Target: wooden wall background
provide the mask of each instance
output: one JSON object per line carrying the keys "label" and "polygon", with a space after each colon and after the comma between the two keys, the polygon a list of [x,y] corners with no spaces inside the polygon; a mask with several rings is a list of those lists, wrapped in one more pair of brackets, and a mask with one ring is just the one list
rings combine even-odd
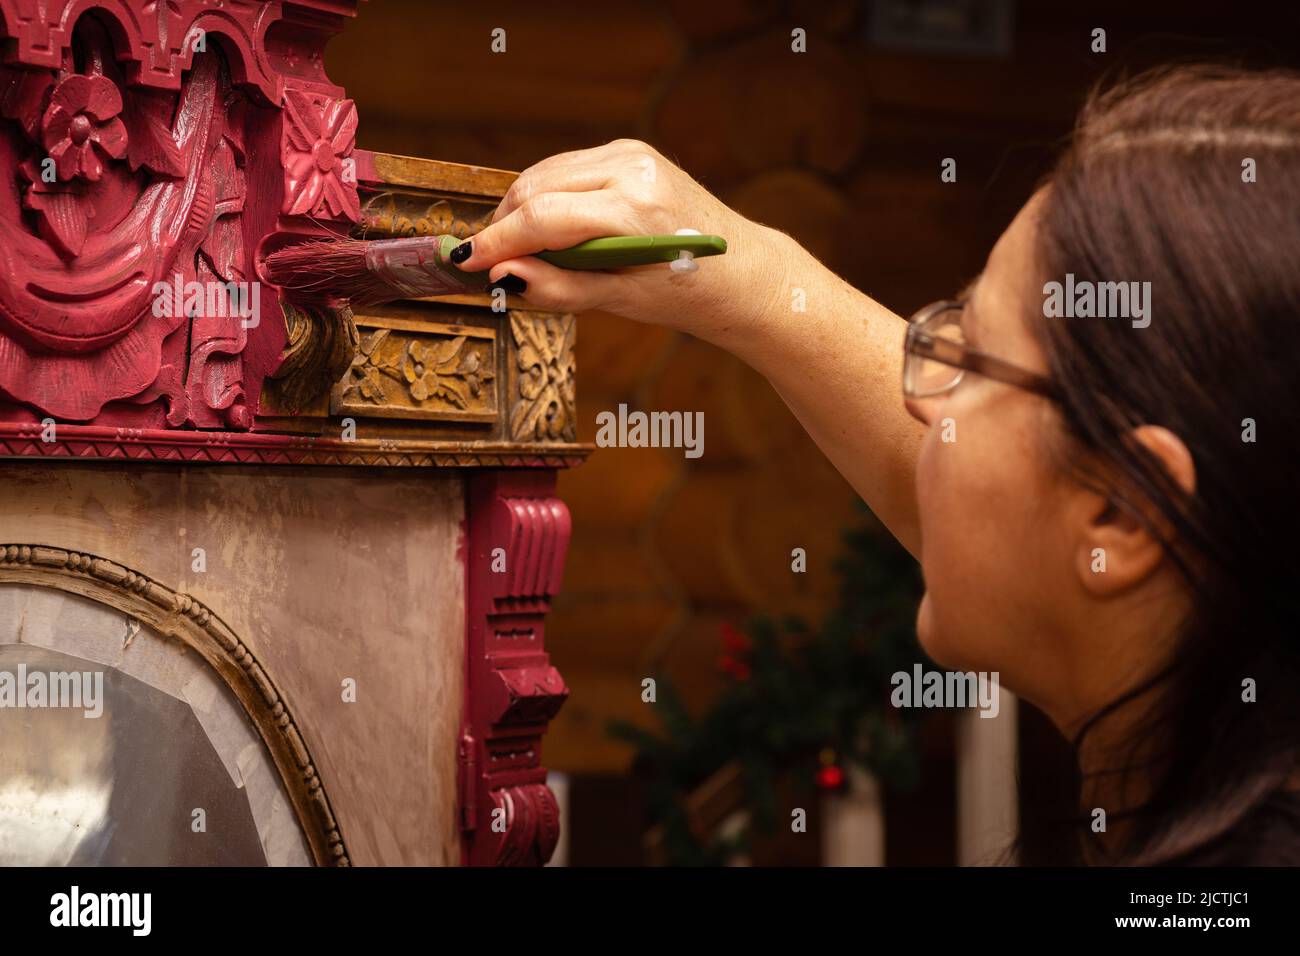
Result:
{"label": "wooden wall background", "polygon": [[[1175,2],[1017,3],[1010,56],[989,58],[880,49],[866,39],[867,3],[855,0],[785,3],[774,0],[434,3],[423,0],[372,0],[328,53],[329,76],[346,86],[361,111],[360,145],[373,149],[518,170],[556,152],[630,136],[646,139],[740,211],[794,235],[833,269],[899,312],[953,292],[981,268],[987,249],[1031,191],[1086,91],[1105,71],[1228,53],[1267,63],[1297,63],[1297,14],[1278,8],[1229,17],[1223,4]],[[636,408],[705,412],[705,456],[688,462],[678,450],[606,449],[560,480],[576,526],[563,593],[548,623],[548,647],[573,693],[545,740],[547,766],[577,774],[623,774],[630,755],[604,734],[608,717],[648,719],[638,682],[662,663],[698,707],[717,689],[718,625],[759,612],[797,612],[816,619],[834,598],[832,566],[841,530],[854,519],[854,494],[806,437],[767,383],[729,356],[688,337],[591,313],[581,318],[578,341],[580,439],[594,440],[596,414],[624,402]],[[891,807],[889,843],[893,863],[951,860],[951,773],[945,773],[947,734],[936,730],[926,792]],[[591,847],[633,840],[638,821],[577,812],[573,837]],[[1052,746],[1031,714],[1026,720],[1029,750]],[[808,549],[808,573],[791,574],[788,555],[795,545]],[[1089,52],[1090,32],[1107,29],[1108,54]],[[958,182],[940,182],[940,161],[957,158]],[[807,53],[790,52],[790,29],[807,30]],[[507,30],[507,53],[489,51],[494,27]],[[1024,789],[1046,786],[1047,766]]]}

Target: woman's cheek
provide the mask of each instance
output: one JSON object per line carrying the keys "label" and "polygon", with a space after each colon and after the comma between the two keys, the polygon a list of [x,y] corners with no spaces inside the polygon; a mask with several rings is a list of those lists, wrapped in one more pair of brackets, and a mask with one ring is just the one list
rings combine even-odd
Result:
{"label": "woman's cheek", "polygon": [[934,425],[917,461],[917,500],[920,517],[920,564],[927,587],[917,614],[917,640],[937,665],[962,670],[977,666],[988,657],[983,638],[992,608],[985,605],[986,591],[995,575],[989,574],[989,528],[984,523],[984,510],[996,503],[979,489],[979,473],[983,467],[959,441],[944,442],[940,424]]}
{"label": "woman's cheek", "polygon": [[952,472],[954,448],[943,442],[933,426],[917,460],[917,496],[921,530],[921,562],[926,588],[917,616],[917,637],[922,647],[937,664],[954,668],[965,655],[959,621],[969,596],[961,592],[971,583],[971,575],[963,570],[962,550],[972,543],[964,541],[957,478]]}

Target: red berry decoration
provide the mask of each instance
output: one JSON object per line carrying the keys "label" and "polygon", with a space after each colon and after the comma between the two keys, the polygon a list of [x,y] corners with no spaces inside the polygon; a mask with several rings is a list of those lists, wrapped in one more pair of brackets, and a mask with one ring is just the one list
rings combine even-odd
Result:
{"label": "red berry decoration", "polygon": [[816,775],[816,783],[819,788],[829,791],[836,791],[843,788],[845,781],[845,776],[842,768],[836,765],[828,765],[820,767]]}

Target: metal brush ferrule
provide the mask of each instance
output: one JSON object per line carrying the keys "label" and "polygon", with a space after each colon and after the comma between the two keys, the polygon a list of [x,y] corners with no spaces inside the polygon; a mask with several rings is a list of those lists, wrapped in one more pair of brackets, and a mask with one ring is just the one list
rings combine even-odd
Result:
{"label": "metal brush ferrule", "polygon": [[414,297],[438,295],[481,290],[487,281],[486,274],[463,272],[448,260],[447,255],[460,242],[451,236],[430,236],[414,238],[370,241],[366,249],[366,263],[369,271],[406,296]]}

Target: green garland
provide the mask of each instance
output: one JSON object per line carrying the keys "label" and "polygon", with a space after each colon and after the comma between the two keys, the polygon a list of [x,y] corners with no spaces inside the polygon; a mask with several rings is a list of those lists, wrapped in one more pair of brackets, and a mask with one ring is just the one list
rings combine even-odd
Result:
{"label": "green garland", "polygon": [[[648,797],[652,823],[662,825],[669,865],[719,865],[751,844],[752,831],[767,832],[790,818],[777,807],[777,781],[786,779],[811,792],[823,752],[833,751],[840,765],[855,765],[873,773],[881,782],[900,787],[914,786],[918,775],[917,712],[890,706],[890,676],[923,658],[915,638],[915,614],[922,587],[917,563],[877,526],[854,529],[844,535],[846,552],[835,564],[841,583],[838,606],[828,613],[819,630],[813,631],[800,618],[756,618],[747,626],[747,637],[724,625],[721,667],[734,677],[705,714],[692,717],[669,679],[657,676],[655,711],[661,726],[658,733],[621,720],[608,724],[610,734],[635,748],[637,764],[654,776]],[[685,809],[686,796],[719,769],[732,762],[742,767],[749,828],[729,839],[709,836],[703,841],[693,833]]]}

